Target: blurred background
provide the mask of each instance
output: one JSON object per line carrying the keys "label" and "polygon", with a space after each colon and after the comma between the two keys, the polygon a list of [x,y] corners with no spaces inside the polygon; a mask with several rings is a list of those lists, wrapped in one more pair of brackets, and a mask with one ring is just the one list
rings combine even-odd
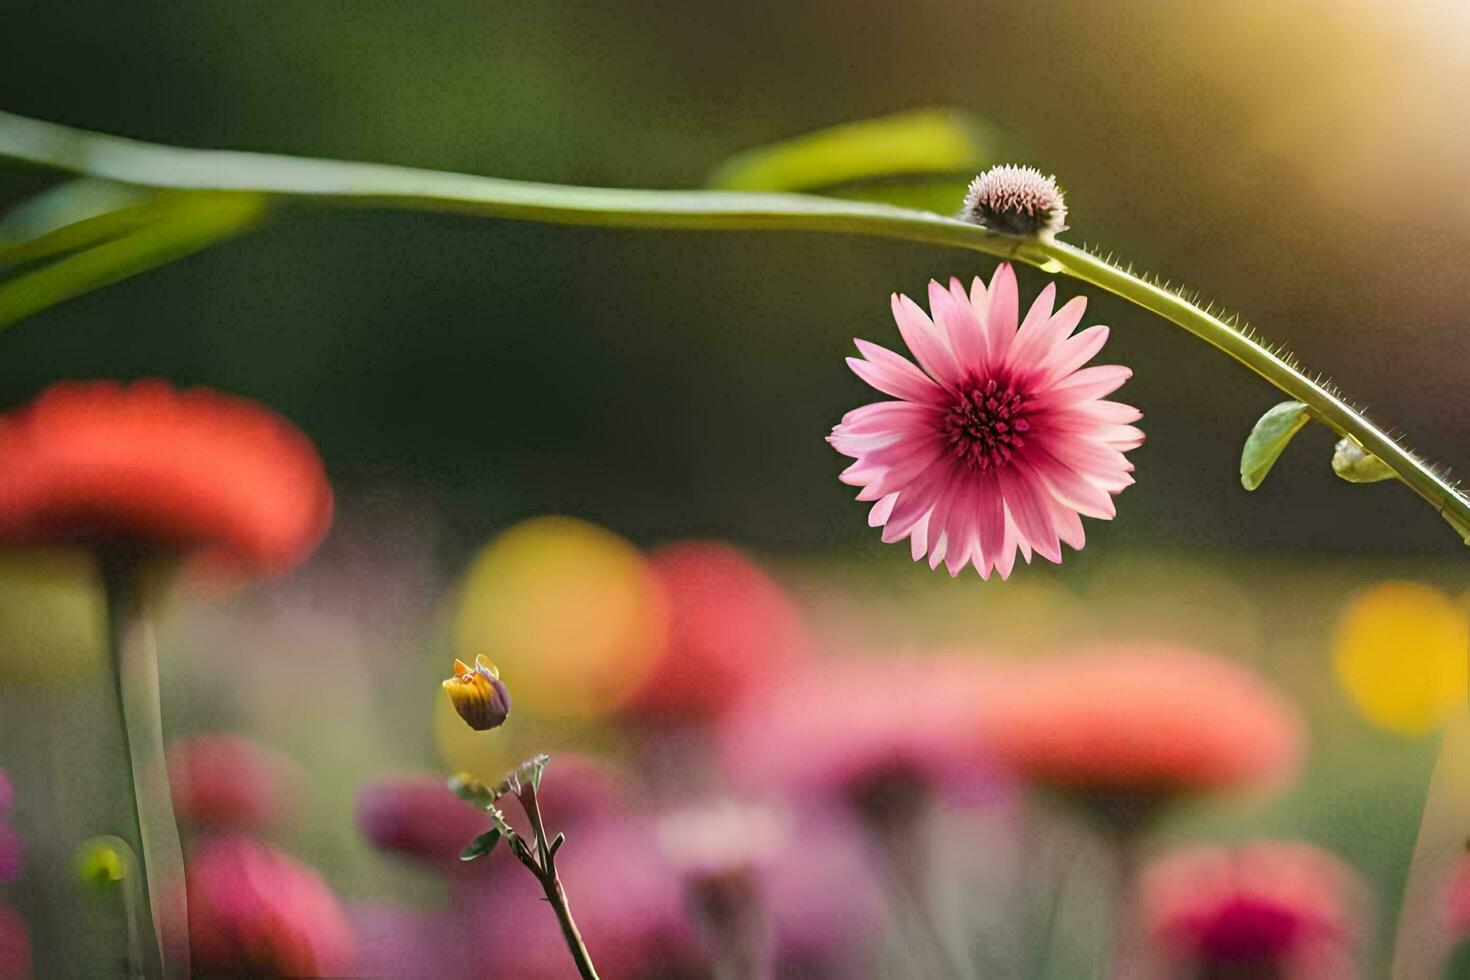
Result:
{"label": "blurred background", "polygon": [[[556,644],[526,641],[497,613],[481,632],[465,609],[487,561],[490,595],[523,572],[556,612],[625,587],[651,549],[687,538],[731,542],[768,576],[802,622],[802,649],[827,656],[953,653],[1010,661],[1099,644],[1169,643],[1247,663],[1300,708],[1311,744],[1302,778],[1269,798],[1171,811],[1158,840],[1231,842],[1266,836],[1313,841],[1348,861],[1375,893],[1363,956],[1372,965],[1387,958],[1444,716],[1431,690],[1424,710],[1382,711],[1341,676],[1358,599],[1385,582],[1413,582],[1463,609],[1470,582],[1462,545],[1431,510],[1395,483],[1349,486],[1330,472],[1331,434],[1308,428],[1254,495],[1238,485],[1239,447],[1277,391],[1167,323],[1093,290],[1086,320],[1113,326],[1107,359],[1135,368],[1119,398],[1141,407],[1148,436],[1114,522],[1088,522],[1088,549],[989,583],[928,572],[870,531],[823,435],[869,393],[843,366],[853,335],[894,344],[887,294],[921,294],[929,277],[990,275],[989,257],[858,238],[788,234],[626,232],[403,213],[289,209],[257,232],[43,312],[0,333],[0,408],[21,405],[59,378],[159,378],[249,395],[292,419],[319,447],[339,498],[337,523],[318,556],[290,576],[225,597],[182,599],[161,629],[167,735],[228,731],[266,743],[304,773],[303,809],[269,838],[318,870],[346,905],[444,909],[460,883],[375,850],[356,829],[358,794],[376,779],[470,769],[490,781],[537,751],[577,750],[620,765],[630,794],[657,803],[638,736],[605,717],[622,695],[591,682],[658,647],[634,627],[656,613],[594,609]],[[733,152],[837,123],[933,105],[977,116],[1007,157],[1056,173],[1068,196],[1071,242],[1092,244],[1203,291],[1324,372],[1430,458],[1465,466],[1470,438],[1464,371],[1470,348],[1459,289],[1470,235],[1470,134],[1461,117],[1470,75],[1470,13],[1458,3],[1028,3],[784,4],[392,2],[114,4],[84,0],[66,4],[10,2],[0,14],[0,110],[165,143],[386,162],[540,181],[628,187],[698,187]],[[81,837],[118,829],[117,786],[92,778],[95,740],[113,738],[88,567],[71,556],[0,558],[0,767],[14,777],[27,864],[0,897],[33,918],[37,963],[62,954],[80,898],[46,881]],[[501,665],[523,712],[501,736],[467,739],[437,688],[451,661],[486,639],[526,654]],[[1403,672],[1446,655],[1409,611],[1374,649]],[[55,177],[0,173],[0,209],[54,185]],[[538,694],[539,653],[590,687]],[[540,552],[541,515],[570,515],[580,531]],[[1047,279],[1020,268],[1023,297]]]}

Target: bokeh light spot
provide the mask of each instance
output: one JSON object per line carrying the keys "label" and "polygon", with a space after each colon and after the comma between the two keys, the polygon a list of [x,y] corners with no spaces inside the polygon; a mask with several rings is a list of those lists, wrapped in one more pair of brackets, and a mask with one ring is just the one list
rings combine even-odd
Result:
{"label": "bokeh light spot", "polygon": [[668,612],[661,588],[638,551],[624,539],[591,523],[564,517],[542,517],[519,523],[488,544],[475,559],[464,581],[455,625],[456,655],[469,663],[482,652],[499,666],[516,710],[543,717],[566,719],[599,717],[618,707],[644,680],[667,644]]}
{"label": "bokeh light spot", "polygon": [[1339,684],[1350,701],[1365,718],[1384,729],[1408,735],[1425,734],[1437,728],[1467,697],[1467,661],[1470,657],[1470,626],[1465,611],[1440,591],[1423,584],[1393,581],[1380,584],[1357,594],[1341,616],[1335,640],[1334,665]]}

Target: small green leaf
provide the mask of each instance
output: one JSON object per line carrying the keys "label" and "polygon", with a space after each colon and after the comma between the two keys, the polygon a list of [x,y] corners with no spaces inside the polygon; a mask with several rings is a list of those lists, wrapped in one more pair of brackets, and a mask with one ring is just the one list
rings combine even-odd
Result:
{"label": "small green leaf", "polygon": [[452,792],[461,799],[482,808],[488,809],[495,801],[495,794],[480,781],[468,773],[461,772],[448,779],[448,785]]}
{"label": "small green leaf", "polygon": [[947,109],[923,109],[834,126],[739,153],[719,166],[709,179],[708,187],[732,190],[807,191],[897,175],[972,175],[995,159],[993,128],[959,111]]}
{"label": "small green leaf", "polygon": [[1393,478],[1397,475],[1380,459],[1367,451],[1352,436],[1344,436],[1336,445],[1332,459],[1332,468],[1338,476],[1349,482],[1358,483],[1371,483]]}
{"label": "small green leaf", "polygon": [[481,857],[491,852],[500,840],[502,835],[500,829],[492,829],[479,835],[464,848],[460,855],[460,860],[467,862]]}
{"label": "small green leaf", "polygon": [[1253,491],[1258,488],[1291,439],[1311,420],[1307,405],[1294,401],[1287,401],[1274,406],[1258,420],[1247,439],[1243,448],[1240,466],[1241,482],[1245,489]]}

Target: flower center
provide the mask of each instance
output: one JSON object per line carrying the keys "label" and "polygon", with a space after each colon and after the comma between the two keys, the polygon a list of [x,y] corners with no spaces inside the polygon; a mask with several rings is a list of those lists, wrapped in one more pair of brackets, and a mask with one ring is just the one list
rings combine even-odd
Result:
{"label": "flower center", "polygon": [[982,386],[976,385],[960,391],[957,399],[944,417],[942,424],[943,436],[956,456],[973,468],[982,472],[1003,466],[1024,443],[1023,434],[1031,428],[1021,411],[1023,399],[1010,384],[1003,388],[992,378]]}

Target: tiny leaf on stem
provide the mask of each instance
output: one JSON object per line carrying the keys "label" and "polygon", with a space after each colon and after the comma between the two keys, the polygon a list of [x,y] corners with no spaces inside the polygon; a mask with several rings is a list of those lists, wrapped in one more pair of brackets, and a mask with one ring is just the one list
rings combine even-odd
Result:
{"label": "tiny leaf on stem", "polygon": [[479,835],[464,848],[460,855],[460,860],[468,862],[483,856],[491,852],[502,837],[500,829],[492,829]]}
{"label": "tiny leaf on stem", "polygon": [[1243,448],[1240,465],[1241,482],[1245,489],[1252,491],[1258,488],[1291,439],[1311,420],[1307,405],[1294,401],[1287,401],[1272,407],[1258,420],[1247,439]]}

